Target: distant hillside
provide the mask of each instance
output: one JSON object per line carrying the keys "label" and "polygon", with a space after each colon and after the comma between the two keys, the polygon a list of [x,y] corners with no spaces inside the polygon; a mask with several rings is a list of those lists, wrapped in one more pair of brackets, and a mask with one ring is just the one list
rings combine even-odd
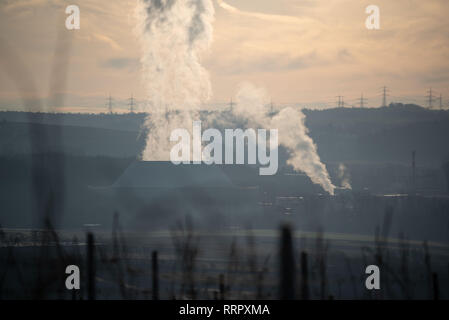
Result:
{"label": "distant hillside", "polygon": [[145,136],[140,134],[136,131],[127,131],[90,127],[59,125],[52,125],[36,123],[4,122],[0,124],[0,155],[7,156],[25,154],[30,154],[32,151],[30,139],[30,132],[40,132],[50,137],[56,135],[60,135],[60,144],[55,144],[55,139],[48,139],[42,147],[41,153],[63,153],[72,155],[101,156],[106,156],[122,158],[129,157],[135,157],[139,155],[145,144]]}
{"label": "distant hillside", "polygon": [[411,158],[411,151],[416,150],[418,163],[423,163],[435,165],[440,165],[449,155],[449,111],[430,110],[414,105],[395,104],[385,108],[369,109],[333,109],[320,111],[305,110],[306,117],[306,123],[311,135],[318,147],[319,153],[323,160],[327,162],[340,161],[383,162],[392,162],[409,163]]}
{"label": "distant hillside", "polygon": [[[311,135],[318,147],[318,152],[324,162],[366,163],[377,162],[410,163],[411,151],[415,150],[417,154],[417,163],[440,166],[449,155],[449,111],[430,110],[414,105],[393,104],[388,107],[375,109],[341,108],[322,110],[304,110],[306,117],[306,123]],[[48,151],[62,152],[77,155],[102,155],[120,157],[132,157],[138,155],[144,147],[144,136],[141,132],[146,114],[51,114],[16,112],[0,112],[0,154],[25,154],[30,152],[29,141],[29,123],[33,123],[34,129],[44,130],[51,135],[59,131],[55,129],[60,127],[64,150],[57,150],[56,146],[47,145]]]}
{"label": "distant hillside", "polygon": [[39,113],[21,112],[8,111],[4,112],[0,112],[0,124],[3,122],[35,123],[55,125],[70,126],[92,127],[96,128],[111,129],[125,131],[139,131],[144,122],[145,114],[141,113],[125,114],[103,114],[55,113]]}

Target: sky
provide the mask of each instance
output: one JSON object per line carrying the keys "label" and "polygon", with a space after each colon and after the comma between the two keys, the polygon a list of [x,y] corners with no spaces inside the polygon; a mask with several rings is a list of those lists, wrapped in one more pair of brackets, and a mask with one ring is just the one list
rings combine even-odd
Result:
{"label": "sky", "polygon": [[[358,106],[361,93],[369,100],[365,103],[372,107],[381,105],[381,86],[388,86],[389,100],[425,104],[426,91],[431,87],[437,99],[441,93],[446,109],[449,101],[449,1],[445,0],[361,0],[213,0],[215,9],[214,38],[211,49],[202,56],[202,63],[209,72],[213,91],[210,104],[225,103],[234,97],[240,83],[248,81],[264,88],[275,104],[295,104],[311,107],[335,107],[338,95],[343,96],[347,106]],[[149,98],[142,80],[140,60],[141,48],[135,32],[135,1],[88,0],[74,1],[42,0],[0,0],[0,110],[22,110],[28,108],[67,112],[105,112],[107,97],[111,94],[116,112],[126,110],[127,99],[132,95],[139,103]],[[65,7],[75,3],[80,8],[81,30],[65,30]],[[380,30],[367,30],[365,7],[374,4],[380,8]],[[67,77],[57,78],[51,75],[65,73]],[[37,100],[42,101],[42,107],[37,107]],[[433,103],[438,108],[439,101]]]}

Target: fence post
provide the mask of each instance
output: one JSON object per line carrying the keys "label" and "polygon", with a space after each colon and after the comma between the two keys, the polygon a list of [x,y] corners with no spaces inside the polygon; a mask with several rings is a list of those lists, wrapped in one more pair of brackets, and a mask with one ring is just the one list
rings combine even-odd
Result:
{"label": "fence post", "polygon": [[152,254],[152,299],[154,300],[158,300],[159,298],[159,292],[158,273],[158,253],[157,251],[153,251]]}
{"label": "fence post", "polygon": [[435,271],[432,275],[433,289],[433,296],[434,300],[439,300],[439,289],[438,276],[436,272]]}
{"label": "fence post", "polygon": [[281,233],[280,268],[280,300],[293,300],[295,297],[295,266],[293,252],[293,247],[291,229],[287,226],[283,226]]}
{"label": "fence post", "polygon": [[221,274],[219,276],[219,288],[220,296],[220,300],[224,300],[225,298],[225,291],[224,276],[225,275]]}
{"label": "fence post", "polygon": [[88,276],[87,274],[88,284],[88,300],[95,300],[95,260],[94,241],[94,237],[93,235],[90,231],[87,235],[87,270]]}
{"label": "fence post", "polygon": [[301,276],[302,274],[301,281],[301,298],[304,300],[308,300],[309,298],[308,274],[308,270],[307,253],[303,251],[301,254]]}

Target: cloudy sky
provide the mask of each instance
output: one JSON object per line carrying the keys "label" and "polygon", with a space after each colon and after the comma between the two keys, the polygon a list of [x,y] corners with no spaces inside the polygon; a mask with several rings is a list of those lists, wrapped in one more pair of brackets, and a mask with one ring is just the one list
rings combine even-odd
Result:
{"label": "cloudy sky", "polygon": [[[204,66],[209,70],[214,94],[210,103],[229,101],[242,81],[250,81],[265,88],[275,103],[297,103],[314,107],[335,106],[336,96],[342,95],[348,105],[356,105],[362,92],[372,107],[380,105],[381,86],[388,86],[391,100],[424,103],[427,89],[432,87],[436,95],[442,94],[444,105],[449,102],[449,0],[369,0],[226,0],[226,2],[214,0],[216,13],[214,25],[214,41],[210,50],[202,59]],[[142,82],[140,63],[140,44],[135,35],[134,1],[102,0],[61,1],[55,0],[0,0],[0,109],[18,109],[33,105],[37,98],[60,111],[100,112],[105,110],[106,97],[111,93],[119,111],[131,95],[140,100],[148,99]],[[66,5],[77,4],[81,11],[81,30],[69,31],[64,27]],[[368,30],[365,26],[366,14],[365,9],[370,3],[380,7],[380,30]],[[65,73],[65,81],[52,75]]]}

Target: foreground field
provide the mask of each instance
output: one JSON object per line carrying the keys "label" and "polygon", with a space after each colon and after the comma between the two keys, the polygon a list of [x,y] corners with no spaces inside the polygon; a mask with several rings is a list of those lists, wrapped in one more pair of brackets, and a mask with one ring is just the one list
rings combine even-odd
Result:
{"label": "foreground field", "polygon": [[[292,231],[288,228],[259,230],[237,229],[218,232],[196,231],[188,219],[171,230],[143,233],[121,231],[117,220],[112,232],[96,231],[94,226],[89,227],[95,236],[93,246],[88,246],[83,232],[31,230],[2,230],[2,240],[0,248],[0,291],[2,299],[18,298],[59,299],[153,299],[277,299],[283,296],[281,279],[289,278],[294,284],[292,298],[301,299],[425,299],[448,298],[449,243],[427,242],[388,237],[387,230],[380,230],[376,236],[314,232]],[[81,268],[81,290],[71,292],[65,288],[65,267],[73,263]],[[378,265],[381,271],[381,290],[368,291],[365,287],[365,267],[372,264]],[[294,259],[286,276],[285,262],[291,254]],[[94,279],[94,292],[88,292],[92,285],[88,279]],[[93,262],[88,257],[89,249],[93,254]]]}

